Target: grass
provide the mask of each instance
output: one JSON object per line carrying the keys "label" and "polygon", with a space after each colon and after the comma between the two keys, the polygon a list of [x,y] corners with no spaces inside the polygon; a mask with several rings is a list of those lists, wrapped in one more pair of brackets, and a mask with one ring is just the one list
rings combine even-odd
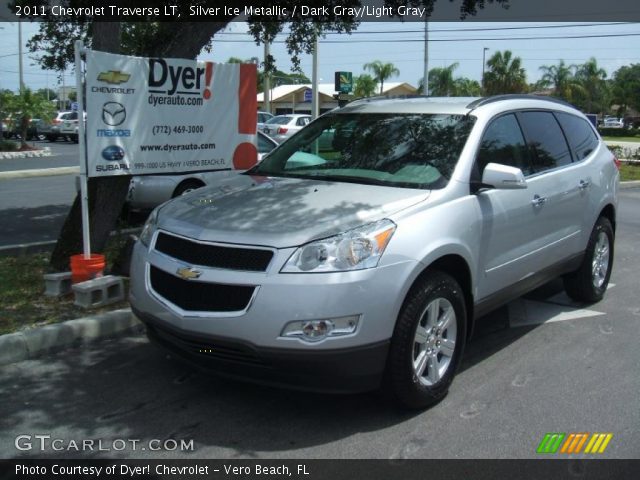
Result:
{"label": "grass", "polygon": [[623,163],[620,167],[621,180],[624,181],[640,180],[640,164],[627,164]]}
{"label": "grass", "polygon": [[640,137],[634,136],[635,137],[626,136],[620,137],[602,136],[603,140],[610,142],[640,142]]}
{"label": "grass", "polygon": [[[61,322],[128,306],[128,302],[124,301],[98,309],[87,310],[75,306],[73,294],[59,298],[45,296],[43,275],[49,270],[49,253],[44,253],[16,256],[0,256],[0,335],[43,325]],[[107,266],[111,264],[117,252],[117,248],[123,240],[117,239],[111,241],[105,253],[107,258]]]}

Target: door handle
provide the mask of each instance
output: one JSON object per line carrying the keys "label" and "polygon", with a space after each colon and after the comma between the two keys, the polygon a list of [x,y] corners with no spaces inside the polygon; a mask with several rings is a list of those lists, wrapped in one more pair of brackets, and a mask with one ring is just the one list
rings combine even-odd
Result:
{"label": "door handle", "polygon": [[534,207],[538,207],[543,206],[546,202],[547,201],[546,197],[540,197],[540,196],[536,194],[533,198],[531,202]]}
{"label": "door handle", "polygon": [[590,181],[580,180],[579,184],[579,188],[580,190],[584,190],[588,188],[589,187],[591,183]]}

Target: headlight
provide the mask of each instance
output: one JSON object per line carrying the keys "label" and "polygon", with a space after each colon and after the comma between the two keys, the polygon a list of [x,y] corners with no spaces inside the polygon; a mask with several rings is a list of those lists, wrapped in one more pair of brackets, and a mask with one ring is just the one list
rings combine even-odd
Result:
{"label": "headlight", "polygon": [[376,267],[397,226],[390,220],[384,219],[377,222],[365,225],[329,238],[309,243],[297,249],[281,270],[282,273],[331,272],[358,270]]}
{"label": "headlight", "polygon": [[155,232],[157,225],[159,207],[152,211],[144,225],[141,233],[139,238],[140,242],[148,248],[150,244],[154,231]]}

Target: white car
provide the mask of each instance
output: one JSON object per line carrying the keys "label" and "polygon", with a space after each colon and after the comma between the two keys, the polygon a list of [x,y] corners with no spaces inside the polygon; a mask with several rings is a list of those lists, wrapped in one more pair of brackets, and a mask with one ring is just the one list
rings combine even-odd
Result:
{"label": "white car", "polygon": [[288,114],[286,115],[279,115],[272,118],[265,123],[262,131],[266,134],[273,138],[276,142],[281,143],[292,135],[300,130],[305,126],[311,122],[311,115],[299,114]]}
{"label": "white car", "polygon": [[606,128],[622,128],[624,127],[624,123],[623,119],[619,118],[605,118],[603,126]]}
{"label": "white car", "polygon": [[[153,208],[170,199],[190,192],[198,188],[210,185],[236,175],[244,170],[217,170],[213,171],[195,172],[184,174],[156,175],[134,176],[131,181],[128,194],[128,204],[134,210],[144,210]],[[279,144],[259,131],[257,137],[258,157],[259,161]]]}

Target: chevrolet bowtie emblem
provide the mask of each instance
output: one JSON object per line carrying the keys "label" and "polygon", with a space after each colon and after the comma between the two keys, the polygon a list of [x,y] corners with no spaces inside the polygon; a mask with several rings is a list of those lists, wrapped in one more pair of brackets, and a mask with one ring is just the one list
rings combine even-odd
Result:
{"label": "chevrolet bowtie emblem", "polygon": [[121,72],[122,71],[117,71],[109,70],[111,71],[103,72],[99,73],[97,80],[111,84],[118,84],[123,83],[128,81],[130,77],[130,74]]}
{"label": "chevrolet bowtie emblem", "polygon": [[202,273],[202,272],[192,267],[182,267],[184,268],[179,268],[176,273],[178,276],[184,279],[189,280],[196,279],[200,277]]}

